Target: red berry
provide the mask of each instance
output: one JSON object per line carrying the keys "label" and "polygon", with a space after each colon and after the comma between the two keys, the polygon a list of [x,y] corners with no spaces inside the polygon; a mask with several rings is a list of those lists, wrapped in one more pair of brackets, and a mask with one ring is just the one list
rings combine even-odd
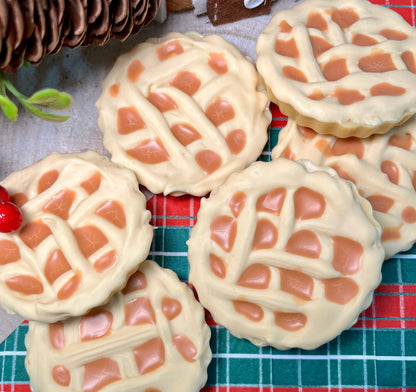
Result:
{"label": "red berry", "polygon": [[10,202],[0,202],[0,232],[7,233],[17,230],[21,226],[23,218],[22,219],[22,214],[19,208],[14,204]]}
{"label": "red berry", "polygon": [[9,194],[6,189],[2,186],[0,184],[0,201],[6,202],[10,202],[11,200],[11,198]]}

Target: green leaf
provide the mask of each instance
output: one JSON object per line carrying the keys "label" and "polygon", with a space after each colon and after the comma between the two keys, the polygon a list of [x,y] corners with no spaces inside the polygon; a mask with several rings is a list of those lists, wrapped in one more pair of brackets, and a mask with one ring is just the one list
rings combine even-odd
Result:
{"label": "green leaf", "polygon": [[61,92],[55,89],[47,88],[34,93],[31,97],[30,97],[25,101],[31,104],[35,104],[54,110],[63,110],[67,109],[72,106],[73,101],[71,96],[65,92]]}
{"label": "green leaf", "polygon": [[69,119],[71,117],[69,116],[65,116],[57,115],[45,112],[33,105],[26,102],[21,102],[25,109],[32,114],[37,117],[41,119],[46,121],[58,123],[63,122]]}
{"label": "green leaf", "polygon": [[16,121],[18,113],[18,109],[16,105],[5,96],[4,95],[0,95],[0,106],[4,114],[12,121]]}

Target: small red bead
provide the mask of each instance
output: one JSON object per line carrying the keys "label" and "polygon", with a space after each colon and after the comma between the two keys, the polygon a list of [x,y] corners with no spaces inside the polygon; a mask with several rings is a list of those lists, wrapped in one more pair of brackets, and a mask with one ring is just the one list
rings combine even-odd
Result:
{"label": "small red bead", "polygon": [[9,194],[6,189],[2,186],[0,184],[0,201],[6,202],[10,202],[11,200],[11,198]]}
{"label": "small red bead", "polygon": [[0,202],[0,232],[4,233],[8,233],[12,232],[16,230],[21,226],[23,218],[20,209],[14,204],[10,202]]}

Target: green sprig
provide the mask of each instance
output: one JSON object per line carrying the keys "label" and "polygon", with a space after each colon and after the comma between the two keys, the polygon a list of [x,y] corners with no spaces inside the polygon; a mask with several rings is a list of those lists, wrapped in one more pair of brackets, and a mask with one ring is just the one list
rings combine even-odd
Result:
{"label": "green sprig", "polygon": [[9,79],[5,75],[4,71],[0,70],[0,107],[4,114],[12,121],[16,121],[18,114],[18,108],[10,99],[7,94],[7,90],[19,101],[26,111],[43,120],[53,122],[64,122],[70,117],[49,113],[39,108],[39,107],[52,110],[65,110],[71,107],[73,102],[72,98],[69,94],[50,88],[43,89],[36,92],[32,95],[28,97],[16,89]]}

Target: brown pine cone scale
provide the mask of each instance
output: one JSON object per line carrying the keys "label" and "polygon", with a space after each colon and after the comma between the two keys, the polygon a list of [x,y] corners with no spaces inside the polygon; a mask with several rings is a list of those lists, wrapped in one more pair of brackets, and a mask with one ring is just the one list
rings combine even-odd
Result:
{"label": "brown pine cone scale", "polygon": [[130,35],[136,34],[145,26],[154,19],[160,6],[161,0],[0,0],[0,69],[10,66],[17,69],[26,61],[33,64],[39,64],[46,55],[57,53],[64,47],[74,48],[91,44],[104,45],[113,37],[124,42]]}

